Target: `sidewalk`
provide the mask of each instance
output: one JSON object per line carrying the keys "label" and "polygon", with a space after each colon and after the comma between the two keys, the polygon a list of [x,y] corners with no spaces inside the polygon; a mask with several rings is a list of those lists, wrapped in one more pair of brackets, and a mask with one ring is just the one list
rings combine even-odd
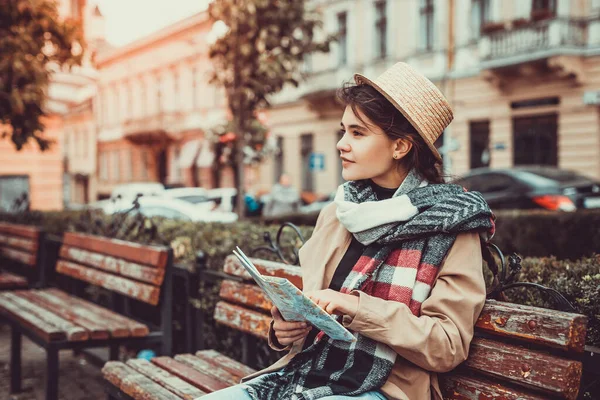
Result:
{"label": "sidewalk", "polygon": [[[9,372],[10,348],[10,329],[4,325],[0,325],[0,400],[44,400],[45,351],[24,337],[22,341],[22,382],[23,392],[17,395],[9,396],[10,377]],[[74,357],[72,351],[61,351],[60,357],[59,398],[63,400],[96,400],[105,398],[102,383],[102,375],[99,368],[78,357]]]}

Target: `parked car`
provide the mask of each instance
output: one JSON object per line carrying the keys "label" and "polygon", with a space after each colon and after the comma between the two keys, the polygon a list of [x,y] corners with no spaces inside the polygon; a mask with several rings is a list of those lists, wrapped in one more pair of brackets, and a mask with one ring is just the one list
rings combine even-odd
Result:
{"label": "parked car", "polygon": [[[201,222],[214,222],[229,223],[237,221],[238,217],[236,213],[204,209],[198,207],[183,200],[156,196],[144,196],[138,199],[139,205],[139,212],[148,217],[161,217],[186,221]],[[120,202],[118,207],[112,212],[123,211],[132,205],[128,205],[124,202]]]}
{"label": "parked car", "polygon": [[137,182],[135,183],[128,183],[119,185],[115,187],[111,193],[110,199],[119,199],[128,201],[132,201],[138,196],[158,195],[162,194],[166,190],[163,184],[156,182]]}
{"label": "parked car", "polygon": [[565,211],[572,211],[579,209],[600,208],[600,182],[575,172],[548,166],[524,166],[507,169],[498,169],[482,168],[474,169],[454,182],[474,191],[480,192],[493,210],[500,209],[541,209]]}
{"label": "parked car", "polygon": [[177,199],[187,202],[203,210],[212,210],[216,209],[218,205],[216,201],[210,199],[207,189],[195,187],[187,187],[183,188],[166,189],[161,195],[163,197]]}

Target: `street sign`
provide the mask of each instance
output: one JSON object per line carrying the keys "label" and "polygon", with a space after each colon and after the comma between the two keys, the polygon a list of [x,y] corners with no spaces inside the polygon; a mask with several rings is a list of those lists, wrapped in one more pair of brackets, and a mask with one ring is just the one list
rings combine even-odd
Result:
{"label": "street sign", "polygon": [[309,169],[312,171],[324,171],[325,167],[325,158],[324,154],[320,153],[311,153],[309,159]]}
{"label": "street sign", "polygon": [[600,103],[600,91],[586,91],[583,96],[583,100],[584,104],[589,105],[599,105]]}

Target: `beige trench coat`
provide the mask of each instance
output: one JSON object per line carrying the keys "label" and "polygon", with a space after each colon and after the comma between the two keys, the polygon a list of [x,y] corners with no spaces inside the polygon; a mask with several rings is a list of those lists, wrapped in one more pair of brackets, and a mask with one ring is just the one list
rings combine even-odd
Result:
{"label": "beige trench coat", "polygon": [[[478,233],[461,233],[458,237],[442,264],[429,298],[422,303],[421,316],[414,316],[405,304],[380,299],[361,292],[355,292],[359,297],[358,312],[354,318],[344,317],[343,324],[349,329],[386,344],[399,354],[391,374],[381,389],[388,399],[417,400],[442,399],[436,374],[450,371],[467,358],[476,320],[484,305],[486,293],[482,267],[482,257]],[[303,290],[308,291],[328,288],[334,272],[350,244],[351,234],[337,221],[335,203],[327,205],[320,214],[312,236],[300,250],[300,261],[303,279]],[[243,381],[283,368],[302,348],[305,340],[300,340],[285,348],[277,348],[270,333],[269,345],[276,350],[288,350],[288,354],[271,366],[247,377]]]}

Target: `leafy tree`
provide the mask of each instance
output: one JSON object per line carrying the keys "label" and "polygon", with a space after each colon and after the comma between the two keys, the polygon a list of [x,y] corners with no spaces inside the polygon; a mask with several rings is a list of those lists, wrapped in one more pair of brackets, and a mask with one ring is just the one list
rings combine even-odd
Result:
{"label": "leafy tree", "polygon": [[0,132],[3,138],[10,137],[18,151],[31,139],[35,140],[42,151],[48,149],[50,142],[41,135],[45,127],[41,121],[45,114],[44,109],[48,86],[52,71],[69,68],[81,64],[83,44],[81,24],[74,19],[61,20],[55,2],[50,0],[0,0]]}
{"label": "leafy tree", "polygon": [[219,84],[225,88],[235,138],[231,147],[232,155],[236,165],[236,182],[239,194],[237,206],[239,214],[243,216],[243,177],[244,153],[250,152],[245,148],[250,144],[256,146],[249,151],[255,151],[257,146],[262,146],[261,140],[253,139],[251,126],[255,123],[257,110],[269,106],[268,96],[278,92],[288,83],[298,86],[303,77],[299,67],[308,54],[315,52],[327,52],[334,36],[328,36],[319,42],[314,36],[322,24],[317,12],[307,9],[307,0],[216,0],[209,5],[209,13],[215,23],[227,27],[226,32],[213,43],[208,54],[213,61],[215,73],[211,82]]}

